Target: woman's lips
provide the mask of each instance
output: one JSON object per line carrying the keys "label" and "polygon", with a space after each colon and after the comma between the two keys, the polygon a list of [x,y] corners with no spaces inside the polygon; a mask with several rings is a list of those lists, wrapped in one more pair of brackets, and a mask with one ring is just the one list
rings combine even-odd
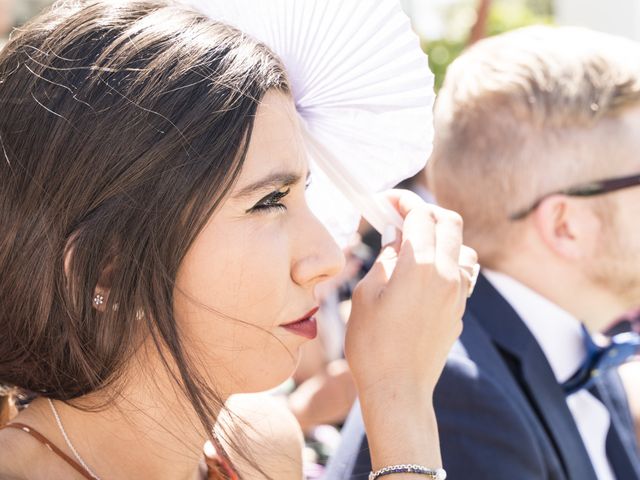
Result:
{"label": "woman's lips", "polygon": [[281,325],[281,327],[297,335],[310,339],[314,339],[317,335],[317,324],[314,316],[320,307],[316,307],[309,312],[303,317],[293,322],[287,324]]}

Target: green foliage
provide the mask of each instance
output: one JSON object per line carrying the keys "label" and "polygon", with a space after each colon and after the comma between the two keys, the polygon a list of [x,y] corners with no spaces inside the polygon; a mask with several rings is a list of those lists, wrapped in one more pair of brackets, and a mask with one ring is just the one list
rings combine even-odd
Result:
{"label": "green foliage", "polygon": [[495,2],[490,11],[487,26],[487,34],[490,36],[499,34],[511,30],[533,24],[547,24],[552,23],[552,18],[548,16],[536,14],[527,4],[521,4],[517,2],[509,2],[504,1],[500,2]]}
{"label": "green foliage", "polygon": [[[486,28],[487,36],[496,35],[517,28],[534,24],[548,24],[553,22],[551,2],[547,0],[494,0],[490,9]],[[450,35],[446,38],[423,40],[422,47],[429,57],[429,64],[435,76],[435,88],[437,92],[441,86],[448,66],[464,49],[468,42],[468,31],[465,35]],[[447,24],[452,25],[456,24],[457,11],[469,10],[469,4],[461,4],[453,7],[447,16]]]}
{"label": "green foliage", "polygon": [[425,41],[422,42],[422,48],[427,53],[431,70],[434,74],[435,78],[435,92],[439,91],[445,76],[446,70],[451,62],[462,52],[465,47],[466,42],[457,40],[439,39],[441,40]]}

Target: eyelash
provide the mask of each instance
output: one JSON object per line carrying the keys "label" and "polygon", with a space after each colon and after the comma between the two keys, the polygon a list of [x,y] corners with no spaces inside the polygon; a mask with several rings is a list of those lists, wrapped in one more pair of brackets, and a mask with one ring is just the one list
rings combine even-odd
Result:
{"label": "eyelash", "polygon": [[286,206],[282,204],[277,202],[281,200],[289,194],[291,189],[288,188],[284,191],[277,191],[273,192],[258,202],[251,210],[251,212],[264,213],[274,210],[286,210]]}
{"label": "eyelash", "polygon": [[[288,208],[281,203],[277,203],[289,194],[291,190],[291,187],[289,187],[283,191],[281,190],[273,192],[262,199],[253,207],[248,211],[251,213],[268,213],[273,210],[282,211],[286,210]],[[305,191],[311,184],[311,177],[308,177],[307,181],[305,184]]]}

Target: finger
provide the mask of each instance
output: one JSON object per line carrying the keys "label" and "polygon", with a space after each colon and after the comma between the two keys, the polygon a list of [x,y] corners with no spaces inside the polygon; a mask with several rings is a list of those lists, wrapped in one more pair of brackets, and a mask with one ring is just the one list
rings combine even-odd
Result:
{"label": "finger", "polygon": [[474,285],[474,273],[473,268],[460,268],[459,273],[462,285],[462,291],[465,296],[465,298],[470,296],[472,289]]}
{"label": "finger", "polygon": [[433,273],[433,261],[435,253],[435,221],[430,208],[423,203],[410,211],[405,218],[403,226],[401,247],[392,277],[389,282],[391,286],[397,284],[399,288],[406,292],[407,287],[420,289],[424,282]]}
{"label": "finger", "polygon": [[410,190],[394,189],[385,192],[381,195],[397,210],[404,220],[402,230],[402,240],[399,244],[399,251],[404,250],[407,260],[424,264],[432,262],[435,252],[433,228],[434,220],[432,211],[438,207],[428,204],[421,198]]}
{"label": "finger", "polygon": [[408,190],[398,189],[392,189],[379,194],[384,200],[390,203],[403,218],[413,209],[422,205],[428,205],[423,199],[416,194]]}
{"label": "finger", "polygon": [[468,289],[468,293],[467,296],[470,297],[475,287],[480,269],[477,253],[469,247],[462,245],[459,258],[459,263],[462,275],[464,275],[469,282],[464,282]]}
{"label": "finger", "polygon": [[459,274],[459,261],[462,245],[462,232],[463,226],[462,217],[455,212],[443,210],[435,212],[436,217],[435,234],[436,247],[435,252],[435,263],[438,271],[444,274],[448,278],[458,278]]}
{"label": "finger", "polygon": [[401,232],[392,225],[387,225],[381,237],[381,248],[383,249],[387,246],[393,246],[398,252],[401,244],[400,237],[401,239]]}
{"label": "finger", "polygon": [[364,295],[368,299],[372,299],[378,297],[389,281],[394,271],[398,256],[396,248],[393,244],[383,248],[370,269],[359,283],[357,290],[360,296]]}
{"label": "finger", "polygon": [[459,266],[464,267],[473,268],[478,262],[478,258],[477,254],[475,250],[465,245],[462,245],[460,250],[459,261]]}
{"label": "finger", "polygon": [[480,268],[481,270],[480,264],[476,263],[474,266],[473,271],[471,275],[471,283],[468,292],[467,297],[471,297],[477,284],[478,279],[480,272]]}
{"label": "finger", "polygon": [[403,225],[403,237],[400,252],[401,256],[403,252],[412,253],[416,263],[424,265],[433,263],[436,250],[436,220],[431,209],[424,205],[419,205],[408,212]]}
{"label": "finger", "polygon": [[367,273],[359,283],[359,295],[364,295],[369,299],[377,298],[389,281],[395,268],[402,240],[402,233],[392,226],[388,226],[385,230],[385,234],[382,239],[382,245],[380,253]]}

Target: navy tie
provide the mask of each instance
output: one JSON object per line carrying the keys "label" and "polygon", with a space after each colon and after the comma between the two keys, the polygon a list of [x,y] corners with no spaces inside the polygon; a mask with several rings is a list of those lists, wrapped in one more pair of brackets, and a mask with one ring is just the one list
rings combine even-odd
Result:
{"label": "navy tie", "polygon": [[636,355],[640,355],[640,334],[633,332],[627,332],[614,335],[611,339],[611,343],[605,347],[601,347],[595,344],[591,336],[583,325],[583,338],[586,350],[586,358],[582,365],[571,378],[561,385],[568,396],[579,391],[579,390],[591,387],[598,376],[609,369],[617,367],[625,363]]}

